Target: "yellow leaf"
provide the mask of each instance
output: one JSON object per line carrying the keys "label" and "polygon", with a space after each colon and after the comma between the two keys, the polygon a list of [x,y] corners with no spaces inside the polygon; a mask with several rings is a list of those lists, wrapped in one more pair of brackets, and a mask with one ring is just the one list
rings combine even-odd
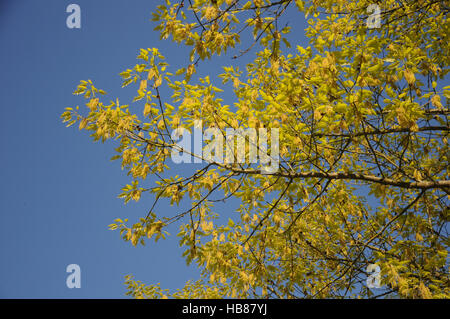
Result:
{"label": "yellow leaf", "polygon": [[434,95],[431,100],[433,106],[438,107],[436,108],[441,108],[443,107],[441,101],[440,96],[438,95]]}
{"label": "yellow leaf", "polygon": [[87,118],[83,118],[80,122],[79,127],[80,130],[84,129],[86,127],[87,123],[88,123]]}
{"label": "yellow leaf", "polygon": [[148,73],[148,80],[152,80],[155,75],[155,73],[154,69],[150,69]]}
{"label": "yellow leaf", "polygon": [[404,74],[405,78],[409,85],[413,85],[414,84],[416,79],[415,78],[414,71],[413,73],[410,69],[406,69],[404,72]]}
{"label": "yellow leaf", "polygon": [[154,85],[155,87],[156,88],[160,86],[162,82],[162,78],[160,75],[155,81]]}
{"label": "yellow leaf", "polygon": [[140,83],[140,85],[139,90],[142,91],[140,90],[145,90],[147,87],[147,80],[142,80]]}
{"label": "yellow leaf", "polygon": [[187,71],[186,72],[186,81],[189,81],[190,77],[191,79],[192,74],[196,72],[194,64],[190,64],[188,67]]}
{"label": "yellow leaf", "polygon": [[90,110],[94,110],[97,107],[99,100],[98,98],[93,98],[88,102],[87,106]]}
{"label": "yellow leaf", "polygon": [[165,123],[163,119],[160,119],[160,120],[157,125],[158,129],[164,129],[165,125]]}
{"label": "yellow leaf", "polygon": [[144,109],[144,113],[143,111],[144,116],[148,116],[151,112],[151,105],[148,103],[146,103]]}
{"label": "yellow leaf", "polygon": [[417,233],[416,232],[415,237],[416,241],[420,242],[423,241],[423,238],[421,234]]}
{"label": "yellow leaf", "polygon": [[432,297],[430,290],[421,282],[420,282],[419,286],[419,290],[421,295],[423,299],[431,299]]}

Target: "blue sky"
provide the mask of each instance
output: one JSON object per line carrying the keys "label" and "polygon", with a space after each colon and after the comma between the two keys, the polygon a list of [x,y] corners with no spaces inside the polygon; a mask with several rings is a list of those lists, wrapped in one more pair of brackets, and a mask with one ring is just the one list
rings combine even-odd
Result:
{"label": "blue sky", "polygon": [[[110,231],[107,226],[117,217],[128,218],[132,221],[145,215],[152,198],[125,205],[117,196],[129,179],[118,162],[108,161],[113,154],[113,143],[93,143],[86,133],[80,133],[76,127],[67,129],[59,118],[65,107],[82,105],[82,99],[71,94],[81,79],[92,79],[97,87],[109,92],[112,100],[117,96],[127,102],[134,92],[120,89],[121,80],[118,73],[135,64],[139,48],[158,47],[170,64],[174,65],[187,60],[186,50],[168,41],[161,42],[149,15],[160,1],[140,0],[124,1],[86,0],[66,1],[62,0],[22,1],[0,0],[0,100],[2,111],[0,130],[1,157],[0,214],[0,298],[125,298],[124,276],[131,273],[138,279],[146,283],[161,283],[161,287],[173,289],[182,287],[187,280],[197,278],[198,272],[195,268],[186,266],[175,236],[159,243],[136,248],[123,241],[116,232]],[[67,289],[66,284],[66,266],[73,263],[80,265],[82,274],[82,289]],[[66,8],[71,2],[81,6],[82,29],[67,29],[66,24]],[[206,62],[200,67],[214,75],[221,65],[235,63],[229,56],[214,62]],[[158,208],[170,214],[178,211],[165,204]],[[290,25],[299,21],[296,16]]]}
{"label": "blue sky", "polygon": [[[116,232],[109,231],[107,226],[117,217],[130,217],[131,222],[145,212],[149,202],[125,205],[117,197],[121,187],[129,181],[117,162],[108,161],[113,153],[113,144],[93,143],[87,134],[79,132],[77,128],[65,128],[59,117],[65,107],[81,104],[81,99],[71,94],[80,80],[91,78],[97,86],[114,95],[121,93],[118,73],[134,63],[139,47],[159,46],[166,53],[177,53],[169,42],[161,43],[148,18],[157,1],[77,1],[81,8],[83,27],[79,30],[66,28],[66,7],[71,1],[47,0],[43,1],[1,1],[0,10],[0,78],[2,115],[0,130],[1,155],[0,252],[0,298],[124,298],[124,275],[131,273],[148,284],[160,282],[164,288],[180,288],[187,279],[196,278],[197,270],[186,267],[175,239],[142,248],[135,248],[122,241]],[[66,266],[72,263],[80,264],[82,274],[82,289],[68,289],[66,285]]]}

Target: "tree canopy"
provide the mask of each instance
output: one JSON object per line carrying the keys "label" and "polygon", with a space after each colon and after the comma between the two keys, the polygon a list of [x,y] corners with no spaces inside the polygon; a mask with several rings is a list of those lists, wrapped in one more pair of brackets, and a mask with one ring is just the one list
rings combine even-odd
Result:
{"label": "tree canopy", "polygon": [[[448,266],[448,230],[450,186],[448,156],[450,86],[445,86],[449,60],[448,2],[431,0],[377,1],[281,0],[180,0],[159,5],[152,15],[162,39],[169,39],[190,49],[190,56],[171,65],[157,48],[140,48],[137,64],[120,73],[124,86],[136,86],[137,94],[130,106],[107,100],[105,92],[95,87],[92,81],[81,81],[74,94],[85,96],[87,108],[67,108],[62,115],[64,121],[89,131],[94,140],[112,140],[116,147],[116,157],[132,178],[120,195],[126,201],[139,201],[142,196],[153,196],[154,204],[134,223],[118,218],[110,226],[134,246],[165,237],[170,226],[176,223],[185,260],[200,267],[201,276],[177,291],[169,291],[158,285],[141,283],[131,276],[127,277],[128,294],[137,298],[304,298],[374,297],[427,298],[446,298],[450,296]],[[269,173],[262,171],[262,163],[219,161],[194,153],[203,163],[186,177],[172,174],[171,153],[182,151],[172,133],[181,127],[192,131],[199,126],[203,129],[214,128],[225,137],[227,128],[279,129],[279,170]],[[230,58],[221,75],[201,74],[196,71],[201,62],[224,54]],[[372,290],[366,286],[369,264],[380,266],[381,289]],[[293,30],[284,18],[289,10],[307,18],[307,30]],[[191,207],[173,216],[163,215],[164,205],[178,205],[184,199]],[[310,43],[293,43],[287,39],[291,32],[305,33]],[[217,203],[237,201],[238,209],[216,210]],[[242,68],[235,64],[244,56],[252,60]]]}

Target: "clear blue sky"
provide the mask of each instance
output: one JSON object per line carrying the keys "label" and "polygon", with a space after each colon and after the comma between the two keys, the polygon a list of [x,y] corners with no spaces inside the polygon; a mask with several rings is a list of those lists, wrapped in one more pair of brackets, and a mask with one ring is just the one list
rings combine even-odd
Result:
{"label": "clear blue sky", "polygon": [[[117,162],[108,161],[113,153],[113,144],[93,143],[87,134],[79,132],[77,128],[65,128],[59,117],[65,107],[79,105],[83,100],[71,94],[80,79],[92,79],[97,86],[111,93],[110,97],[121,94],[119,72],[134,64],[139,48],[158,46],[168,56],[176,60],[176,47],[167,41],[159,43],[159,35],[152,30],[154,26],[149,20],[151,11],[158,2],[146,0],[121,1],[89,0],[66,1],[60,0],[30,1],[8,1],[0,0],[0,78],[2,115],[0,130],[1,155],[0,250],[0,298],[124,298],[124,275],[132,273],[139,279],[149,283],[161,282],[162,286],[170,288],[181,287],[186,280],[196,277],[197,270],[186,267],[175,239],[142,248],[135,248],[121,240],[117,232],[110,231],[107,226],[117,217],[130,217],[130,222],[145,214],[149,201],[124,205],[122,200],[117,198],[121,187],[130,181]],[[66,6],[71,3],[80,4],[82,16],[82,28],[78,30],[66,28]],[[66,266],[72,263],[80,264],[82,272],[82,289],[68,289],[66,285]]]}
{"label": "clear blue sky", "polygon": [[[160,1],[142,0],[123,1],[91,0],[28,0],[16,1],[0,0],[0,100],[2,111],[0,131],[1,158],[0,215],[0,298],[125,298],[124,275],[132,273],[138,279],[146,283],[161,283],[161,287],[173,289],[182,287],[187,280],[197,278],[198,270],[185,265],[176,237],[138,249],[125,242],[117,234],[106,227],[117,217],[129,217],[131,222],[147,213],[151,198],[125,205],[117,196],[129,179],[118,163],[108,161],[113,154],[113,144],[93,143],[86,133],[80,133],[77,128],[65,128],[59,117],[65,107],[82,105],[82,99],[71,94],[81,79],[92,79],[95,85],[109,93],[108,98],[121,97],[124,101],[135,92],[120,89],[121,80],[118,73],[135,64],[139,48],[158,47],[171,65],[186,61],[186,50],[168,41],[160,42],[149,14]],[[80,4],[82,16],[82,28],[78,30],[66,28],[66,6],[71,3]],[[79,264],[82,272],[82,289],[67,289],[66,284],[66,266],[73,263]],[[234,63],[229,56],[212,63],[204,63],[202,68],[214,74],[220,65]],[[165,205],[158,208],[172,214],[178,211]],[[289,24],[304,22],[302,16],[296,16]],[[297,33],[297,41],[303,36]]]}

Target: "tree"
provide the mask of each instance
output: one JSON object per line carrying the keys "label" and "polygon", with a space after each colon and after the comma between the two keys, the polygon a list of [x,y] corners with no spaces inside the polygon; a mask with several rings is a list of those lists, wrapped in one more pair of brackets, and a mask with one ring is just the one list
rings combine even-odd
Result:
{"label": "tree", "polygon": [[[147,215],[131,226],[127,220],[117,219],[109,226],[134,245],[144,244],[145,240],[164,238],[171,224],[180,223],[179,235],[187,263],[194,262],[201,270],[201,278],[174,293],[127,277],[128,294],[137,298],[186,297],[190,298],[253,297],[281,298],[354,297],[449,298],[450,294],[447,256],[450,182],[448,178],[449,86],[443,88],[448,71],[448,2],[435,0],[373,1],[229,0],[182,0],[159,6],[152,15],[163,40],[167,38],[191,48],[190,61],[173,73],[157,48],[141,49],[135,66],[122,72],[123,85],[138,85],[137,95],[132,102],[142,103],[142,113],[134,114],[128,106],[113,102],[106,104],[100,99],[105,92],[96,88],[91,81],[82,81],[74,93],[85,96],[88,110],[67,108],[61,118],[70,125],[79,122],[79,128],[90,131],[94,140],[113,140],[118,144],[116,157],[131,176],[132,183],[124,187],[120,198],[138,201],[143,194],[155,197]],[[228,162],[203,157],[202,167],[183,177],[171,175],[171,153],[190,150],[180,147],[173,132],[181,127],[192,131],[195,125],[203,129],[213,127],[226,139],[226,129],[253,128],[279,129],[279,169],[275,172],[262,172],[262,163]],[[225,65],[220,85],[208,76],[194,78],[198,64],[232,50],[233,59],[254,54],[254,59],[243,68]],[[287,38],[291,30],[283,19],[289,9],[309,17],[306,33],[310,45],[292,47]],[[177,206],[183,199],[191,201],[191,208],[171,217],[161,215],[157,204],[165,198]],[[366,284],[370,263],[380,267],[381,290],[370,290]],[[222,223],[214,204],[238,200],[239,209],[226,212],[229,222]],[[232,105],[224,104],[222,88],[233,95]],[[171,96],[162,96],[163,88],[172,92]]]}

